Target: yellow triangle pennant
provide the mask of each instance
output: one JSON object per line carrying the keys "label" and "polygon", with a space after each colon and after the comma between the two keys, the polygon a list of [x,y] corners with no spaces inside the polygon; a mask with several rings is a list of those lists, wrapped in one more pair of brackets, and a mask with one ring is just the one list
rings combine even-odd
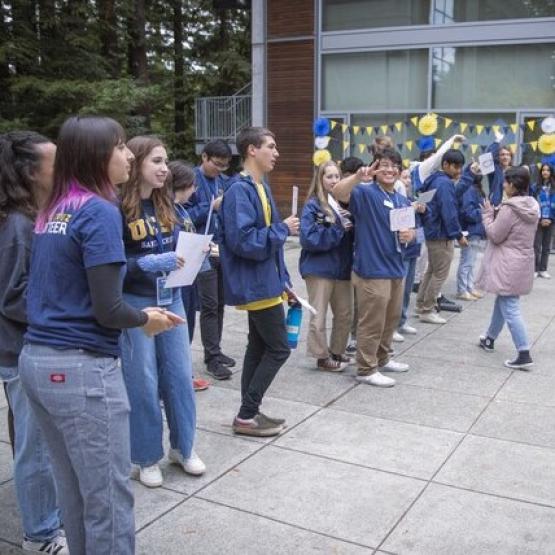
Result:
{"label": "yellow triangle pennant", "polygon": [[360,126],[353,126],[353,131],[356,136],[358,134],[360,130]]}
{"label": "yellow triangle pennant", "polygon": [[361,154],[365,151],[366,147],[366,145],[362,144],[358,144],[359,153],[361,153]]}
{"label": "yellow triangle pennant", "polygon": [[349,149],[350,142],[348,141],[343,141],[343,151],[345,151]]}
{"label": "yellow triangle pennant", "polygon": [[437,138],[433,141],[435,142],[435,147],[436,149],[441,145],[442,141],[441,139]]}
{"label": "yellow triangle pennant", "polygon": [[537,149],[538,141],[533,141],[529,143],[533,150],[536,151]]}
{"label": "yellow triangle pennant", "polygon": [[370,136],[373,131],[373,127],[371,126],[367,126],[366,129],[368,136],[369,134]]}
{"label": "yellow triangle pennant", "polygon": [[407,159],[403,159],[403,167],[405,168],[409,168],[410,164],[410,159],[406,158]]}
{"label": "yellow triangle pennant", "polygon": [[518,128],[518,124],[516,123],[512,124],[510,126],[513,133],[516,133]]}
{"label": "yellow triangle pennant", "polygon": [[386,134],[388,129],[388,125],[385,124],[380,126],[381,133],[385,135]]}
{"label": "yellow triangle pennant", "polygon": [[514,155],[516,152],[517,148],[517,144],[515,143],[509,145],[510,150]]}
{"label": "yellow triangle pennant", "polygon": [[410,120],[412,124],[416,127],[418,126],[418,117],[416,116],[412,118],[410,119],[412,120]]}
{"label": "yellow triangle pennant", "polygon": [[493,124],[492,129],[494,132],[495,133],[500,133],[500,125],[494,125]]}
{"label": "yellow triangle pennant", "polygon": [[476,144],[471,144],[470,146],[472,154],[475,154],[478,148],[478,145]]}
{"label": "yellow triangle pennant", "polygon": [[396,121],[395,126],[397,130],[397,131],[401,131],[403,124],[402,122],[397,122]]}
{"label": "yellow triangle pennant", "polygon": [[533,131],[534,130],[536,121],[535,120],[531,120],[527,122],[527,124],[528,128]]}
{"label": "yellow triangle pennant", "polygon": [[341,128],[343,133],[345,133],[348,129],[348,125],[346,124],[341,124]]}
{"label": "yellow triangle pennant", "polygon": [[449,118],[444,118],[445,127],[447,130],[451,124],[453,120]]}
{"label": "yellow triangle pennant", "polygon": [[484,125],[477,124],[476,126],[476,130],[478,134],[481,134],[484,129]]}
{"label": "yellow triangle pennant", "polygon": [[331,128],[332,130],[335,129],[336,125],[337,127],[337,122],[334,120],[332,120],[331,123]]}
{"label": "yellow triangle pennant", "polygon": [[413,143],[413,141],[411,140],[409,140],[405,142],[405,144],[409,151],[412,151]]}
{"label": "yellow triangle pennant", "polygon": [[468,126],[468,124],[463,122],[461,122],[460,125],[460,129],[461,133],[464,133]]}

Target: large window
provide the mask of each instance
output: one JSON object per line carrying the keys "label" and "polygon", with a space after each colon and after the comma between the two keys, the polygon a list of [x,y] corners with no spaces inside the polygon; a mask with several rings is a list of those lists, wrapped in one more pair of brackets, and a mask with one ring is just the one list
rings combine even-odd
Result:
{"label": "large window", "polygon": [[366,28],[372,28],[429,24],[430,0],[322,0],[323,12],[322,26],[324,31],[331,31]]}
{"label": "large window", "polygon": [[372,52],[348,54],[330,54],[322,57],[322,109],[337,111],[378,111],[382,110],[417,111],[425,110],[427,96],[428,50],[400,50],[385,52]]}
{"label": "large window", "polygon": [[462,48],[448,47],[432,48],[433,79],[433,109],[504,109],[530,107],[539,108],[549,108],[555,105],[555,44],[534,44],[526,45],[467,47]]}

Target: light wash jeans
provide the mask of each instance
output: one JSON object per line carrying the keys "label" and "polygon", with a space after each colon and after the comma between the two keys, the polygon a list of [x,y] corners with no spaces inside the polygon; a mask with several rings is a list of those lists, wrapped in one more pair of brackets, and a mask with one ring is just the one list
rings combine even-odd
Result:
{"label": "light wash jeans", "polygon": [[529,350],[530,346],[524,322],[521,314],[520,307],[519,296],[505,296],[497,295],[492,316],[486,335],[495,340],[499,335],[503,328],[506,322],[512,337],[513,342],[518,352]]}
{"label": "light wash jeans", "polygon": [[37,421],[31,408],[29,400],[23,388],[17,367],[0,367],[0,378],[5,382],[8,401],[14,416],[15,437],[14,454],[14,478],[16,495],[20,512],[25,539],[44,542],[57,536],[61,527],[60,512],[57,506],[55,483],[45,441],[42,435]]}
{"label": "light wash jeans", "polygon": [[415,280],[416,267],[418,258],[408,258],[403,261],[404,264],[405,276],[403,300],[401,316],[399,323],[399,328],[405,325],[408,319],[408,311],[410,303],[410,298]]}
{"label": "light wash jeans", "polygon": [[[188,334],[186,325],[180,325],[154,337],[147,337],[141,329],[136,328],[125,330],[122,335],[122,367],[131,406],[130,428],[131,432],[131,459],[133,463],[143,467],[151,466],[161,460],[164,454],[162,442],[163,436],[163,423],[160,398],[162,398],[170,432],[170,446],[178,450],[186,458],[190,457],[194,442],[196,421],[196,409],[192,378],[192,362]],[[124,294],[125,301],[138,309],[156,305],[156,298]],[[185,319],[185,315],[180,290],[176,289],[171,306],[164,307]]]}
{"label": "light wash jeans", "polygon": [[457,292],[461,294],[466,292],[471,293],[474,289],[474,271],[478,254],[482,249],[483,242],[479,236],[469,236],[469,245],[460,249],[460,257],[457,275]]}
{"label": "light wash jeans", "polygon": [[129,421],[129,406],[119,360],[112,357],[98,356],[81,349],[62,350],[40,345],[25,345],[19,360],[21,380],[47,444],[52,463],[69,550],[72,555],[131,555],[134,551],[135,531],[134,527],[133,498],[130,482]]}

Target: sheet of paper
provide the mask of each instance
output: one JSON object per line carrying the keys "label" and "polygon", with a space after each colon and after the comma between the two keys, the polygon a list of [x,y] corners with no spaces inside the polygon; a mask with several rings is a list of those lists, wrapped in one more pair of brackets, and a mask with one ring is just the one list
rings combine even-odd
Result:
{"label": "sheet of paper", "polygon": [[491,152],[483,154],[478,157],[479,164],[482,175],[486,175],[494,172],[495,169],[494,166],[493,156]]}
{"label": "sheet of paper", "polygon": [[292,206],[291,215],[296,216],[297,216],[298,210],[298,196],[299,190],[298,186],[293,186],[292,191]]}
{"label": "sheet of paper", "polygon": [[390,230],[393,231],[407,230],[410,229],[415,228],[415,209],[411,206],[390,210]]}
{"label": "sheet of paper", "polygon": [[186,260],[183,268],[172,271],[167,277],[166,286],[168,288],[182,287],[192,285],[206,257],[210,242],[212,239],[212,234],[207,235],[203,235],[187,232],[180,232],[179,235],[175,252]]}
{"label": "sheet of paper", "polygon": [[417,202],[426,204],[430,202],[433,198],[437,190],[433,189],[432,190],[421,192],[418,195]]}

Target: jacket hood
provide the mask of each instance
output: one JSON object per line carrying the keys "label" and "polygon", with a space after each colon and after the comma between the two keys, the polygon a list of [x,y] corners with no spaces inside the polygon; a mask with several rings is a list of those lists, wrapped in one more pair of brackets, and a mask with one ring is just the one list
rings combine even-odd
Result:
{"label": "jacket hood", "polygon": [[423,192],[437,188],[437,181],[446,177],[446,174],[442,171],[436,171],[427,178],[424,182],[422,186],[419,190],[419,192]]}
{"label": "jacket hood", "polygon": [[540,216],[540,211],[538,203],[532,196],[515,196],[503,201],[502,205],[506,205],[512,209],[514,213],[524,221],[528,223],[537,222]]}

